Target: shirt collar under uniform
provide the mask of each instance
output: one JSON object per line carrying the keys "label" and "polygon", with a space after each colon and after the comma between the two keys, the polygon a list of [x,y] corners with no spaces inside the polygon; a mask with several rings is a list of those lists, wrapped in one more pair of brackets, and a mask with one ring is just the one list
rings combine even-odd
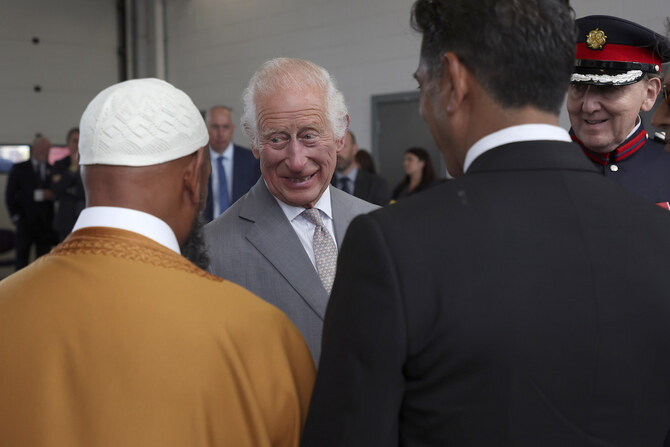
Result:
{"label": "shirt collar under uniform", "polygon": [[524,124],[505,128],[490,134],[477,141],[468,151],[465,158],[463,172],[465,173],[475,159],[484,153],[496,147],[515,142],[534,141],[556,141],[571,142],[570,136],[566,130],[558,126],[547,124]]}
{"label": "shirt collar under uniform", "polygon": [[90,227],[109,227],[133,232],[144,236],[170,249],[179,254],[181,254],[178,242],[174,233],[168,224],[162,220],[150,214],[141,211],[118,207],[98,206],[86,208],[82,211],[72,231]]}

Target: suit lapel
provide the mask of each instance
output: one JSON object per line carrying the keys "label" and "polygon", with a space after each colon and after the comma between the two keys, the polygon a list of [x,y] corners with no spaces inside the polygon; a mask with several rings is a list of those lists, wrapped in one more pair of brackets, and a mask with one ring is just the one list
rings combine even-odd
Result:
{"label": "suit lapel", "polygon": [[343,241],[346,230],[354,216],[354,214],[351,208],[351,202],[347,203],[347,199],[350,199],[350,195],[334,187],[330,188],[331,196],[331,202],[333,217],[333,223],[337,245],[339,250]]}
{"label": "suit lapel", "polygon": [[245,237],[273,266],[286,280],[317,315],[323,320],[328,299],[328,295],[314,267],[305,251],[292,226],[261,178],[251,190],[251,200],[246,200],[239,214],[241,218],[254,222]]}

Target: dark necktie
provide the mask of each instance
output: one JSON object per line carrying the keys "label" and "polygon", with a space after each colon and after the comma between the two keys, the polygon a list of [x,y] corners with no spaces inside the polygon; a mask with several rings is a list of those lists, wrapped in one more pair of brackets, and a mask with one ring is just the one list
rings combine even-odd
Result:
{"label": "dark necktie", "polygon": [[351,185],[351,180],[347,177],[345,176],[340,178],[340,189],[349,194],[352,194]]}
{"label": "dark necktie", "polygon": [[219,189],[219,205],[220,213],[222,213],[230,206],[230,202],[228,190],[227,180],[225,170],[223,164],[224,156],[218,156],[217,159],[217,166]]}

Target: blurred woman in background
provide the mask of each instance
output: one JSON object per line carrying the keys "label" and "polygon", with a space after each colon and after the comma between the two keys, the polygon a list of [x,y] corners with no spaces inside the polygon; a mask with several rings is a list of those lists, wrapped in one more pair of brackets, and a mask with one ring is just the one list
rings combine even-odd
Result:
{"label": "blurred woman in background", "polygon": [[392,195],[392,201],[394,201],[417,193],[438,184],[436,180],[429,153],[424,149],[420,147],[412,147],[407,150],[404,155],[404,168],[406,175],[402,181],[395,188]]}

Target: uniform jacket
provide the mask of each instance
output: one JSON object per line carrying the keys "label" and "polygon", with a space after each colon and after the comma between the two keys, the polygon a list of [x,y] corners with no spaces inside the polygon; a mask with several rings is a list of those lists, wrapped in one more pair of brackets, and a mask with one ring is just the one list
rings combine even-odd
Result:
{"label": "uniform jacket", "polygon": [[[601,174],[619,183],[647,200],[667,208],[670,201],[670,154],[665,152],[664,145],[648,137],[643,125],[618,148],[609,153],[603,154],[592,151],[582,146],[584,152]],[[573,134],[573,139],[579,142]]]}
{"label": "uniform jacket", "polygon": [[477,447],[654,446],[670,445],[670,294],[666,283],[670,269],[670,214],[599,174],[574,143],[532,141],[498,146],[475,159],[465,175],[353,221],[340,251],[339,266],[325,320],[321,359],[302,446],[473,446]]}
{"label": "uniform jacket", "polygon": [[[227,211],[205,227],[205,237],[209,252],[212,273],[241,285],[285,312],[301,332],[315,359],[319,358],[322,325],[329,296],[291,224],[261,178],[250,191]],[[356,215],[374,210],[376,206],[356,198],[336,188],[330,188],[335,239],[339,247],[349,224]]]}

